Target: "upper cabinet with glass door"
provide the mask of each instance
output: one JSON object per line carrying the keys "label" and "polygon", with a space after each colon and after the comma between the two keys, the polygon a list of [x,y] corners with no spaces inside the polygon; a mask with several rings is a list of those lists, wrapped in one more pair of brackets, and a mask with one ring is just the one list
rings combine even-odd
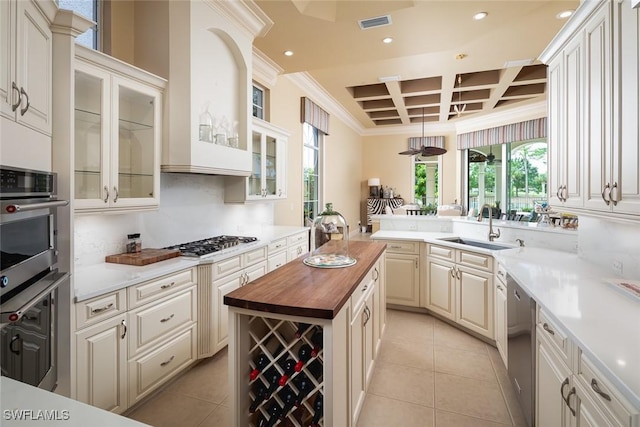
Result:
{"label": "upper cabinet with glass door", "polygon": [[165,80],[92,50],[76,45],[75,100],[75,211],[126,211],[158,208],[159,203],[162,96]]}
{"label": "upper cabinet with glass door", "polygon": [[254,118],[252,124],[252,140],[251,144],[252,160],[252,169],[249,177],[226,177],[225,202],[232,203],[241,203],[246,201],[282,199],[286,198],[286,147],[289,134],[287,131],[262,120]]}

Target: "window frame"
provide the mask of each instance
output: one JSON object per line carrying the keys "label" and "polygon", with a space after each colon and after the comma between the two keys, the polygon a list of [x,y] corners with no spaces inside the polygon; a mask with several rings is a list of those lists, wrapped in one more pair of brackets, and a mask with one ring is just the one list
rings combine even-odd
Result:
{"label": "window frame", "polygon": [[[265,121],[268,121],[268,110],[267,106],[268,106],[267,98],[269,93],[267,88],[259,83],[253,80],[252,85],[252,116]],[[253,102],[254,98],[254,93],[256,90],[262,92],[262,105],[257,104]],[[257,109],[262,112],[262,116],[255,115],[253,110]]]}
{"label": "window frame", "polygon": [[[317,215],[322,211],[324,196],[324,134],[319,130],[313,126],[305,122],[302,125],[302,177],[303,225],[308,225],[307,220],[313,221]],[[316,202],[317,204],[315,216],[309,218],[305,213],[305,205],[311,201],[306,198],[305,179],[305,150],[312,149],[316,151],[317,161],[317,181],[316,186],[317,198]],[[313,145],[309,144],[306,137],[306,127],[310,127],[314,140]]]}

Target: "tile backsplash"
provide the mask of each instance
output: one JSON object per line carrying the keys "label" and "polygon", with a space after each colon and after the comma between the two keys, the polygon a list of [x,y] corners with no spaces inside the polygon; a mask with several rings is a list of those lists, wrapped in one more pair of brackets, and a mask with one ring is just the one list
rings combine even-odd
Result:
{"label": "tile backsplash", "polygon": [[75,218],[75,266],[85,266],[103,262],[106,255],[124,252],[127,234],[140,233],[143,247],[161,247],[223,234],[243,235],[262,225],[270,225],[274,223],[273,203],[224,204],[224,177],[208,175],[161,173],[161,190],[160,209],[156,211],[123,214],[95,215],[80,215]]}

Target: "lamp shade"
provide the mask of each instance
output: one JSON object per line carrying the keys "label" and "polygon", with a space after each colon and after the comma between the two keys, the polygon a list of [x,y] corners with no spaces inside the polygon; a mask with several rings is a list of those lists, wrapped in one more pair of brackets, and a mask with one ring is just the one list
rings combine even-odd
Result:
{"label": "lamp shade", "polygon": [[368,186],[379,186],[380,184],[380,179],[378,178],[371,178],[369,179],[368,180]]}

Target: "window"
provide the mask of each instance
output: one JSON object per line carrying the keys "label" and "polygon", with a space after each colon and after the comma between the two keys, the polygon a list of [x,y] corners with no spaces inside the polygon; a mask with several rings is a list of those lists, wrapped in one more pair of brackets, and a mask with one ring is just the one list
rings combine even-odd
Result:
{"label": "window", "polygon": [[535,202],[547,201],[547,145],[546,140],[532,140],[475,148],[467,150],[467,158],[468,208],[478,211],[479,207],[486,203],[507,214],[529,212],[533,211]]}
{"label": "window", "polygon": [[65,9],[72,10],[83,15],[88,18],[98,23],[98,25],[88,30],[84,33],[75,38],[78,43],[97,50],[98,46],[99,17],[99,0],[58,0],[58,4],[61,9]]}
{"label": "window", "polygon": [[439,176],[438,172],[439,160],[439,156],[432,156],[428,157],[414,156],[414,200],[405,201],[405,203],[416,203],[424,208],[436,210],[439,203],[438,192],[438,182]]}
{"label": "window", "polygon": [[265,120],[265,95],[266,91],[265,88],[253,82],[253,94],[252,98],[253,100],[252,115],[257,118]]}
{"label": "window", "polygon": [[304,193],[303,222],[306,225],[309,221],[313,221],[320,212],[321,202],[321,186],[322,178],[321,174],[322,166],[322,133],[312,126],[307,123],[303,123],[303,189]]}

